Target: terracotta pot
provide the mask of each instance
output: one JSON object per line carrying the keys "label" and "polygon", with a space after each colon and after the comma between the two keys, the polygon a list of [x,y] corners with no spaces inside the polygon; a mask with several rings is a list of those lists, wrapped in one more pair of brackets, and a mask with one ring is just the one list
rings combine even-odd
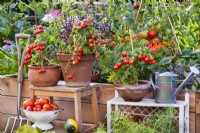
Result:
{"label": "terracotta pot", "polygon": [[28,68],[29,66],[28,74],[29,80],[32,85],[38,87],[46,87],[58,85],[57,84],[60,78],[60,70],[59,66],[52,65],[48,66],[46,66],[43,68],[47,71],[43,73],[39,73],[39,70],[42,68],[35,65],[29,65]]}
{"label": "terracotta pot", "polygon": [[[75,87],[88,86],[90,83],[92,74],[93,66],[95,59],[95,58],[93,54],[89,55],[83,55],[80,62],[78,64],[74,65],[70,65],[70,60],[72,56],[72,54],[57,54],[57,58],[60,62],[61,67],[63,75],[66,85],[66,86]],[[68,76],[65,71],[66,71],[66,66],[69,66],[68,70],[67,68],[68,73],[73,75],[73,77],[72,79],[68,79],[67,76]]]}
{"label": "terracotta pot", "polygon": [[100,72],[97,70],[93,70],[92,73],[91,82],[93,82],[98,80],[100,76]]}
{"label": "terracotta pot", "polygon": [[118,93],[120,96],[121,97],[126,101],[141,101],[146,95],[150,90],[151,86],[151,83],[149,81],[145,80],[139,80],[139,84],[137,85],[128,85],[116,84],[116,88]]}

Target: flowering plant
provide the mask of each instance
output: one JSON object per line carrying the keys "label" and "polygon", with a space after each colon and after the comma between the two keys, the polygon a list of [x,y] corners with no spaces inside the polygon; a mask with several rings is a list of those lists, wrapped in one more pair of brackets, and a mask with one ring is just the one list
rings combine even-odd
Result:
{"label": "flowering plant", "polygon": [[62,13],[62,18],[59,24],[57,25],[59,25],[61,29],[60,31],[60,35],[63,40],[63,45],[60,46],[61,52],[60,50],[60,54],[70,54],[72,55],[70,60],[66,66],[65,70],[65,74],[69,75],[68,76],[68,80],[72,78],[71,74],[68,73],[68,69],[73,65],[78,65],[81,60],[83,55],[88,55],[92,54],[96,56],[94,57],[97,59],[102,55],[104,55],[106,50],[108,49],[112,49],[112,48],[116,43],[112,40],[112,36],[114,33],[112,30],[110,23],[110,18],[108,18],[104,12],[99,13],[98,11],[97,13],[97,8],[105,8],[105,12],[107,11],[104,4],[102,7],[97,6],[90,3],[89,4],[77,5],[73,3],[69,3],[64,5],[64,9]]}
{"label": "flowering plant", "polygon": [[[116,33],[114,37],[117,43],[113,51],[107,51],[107,58],[100,58],[101,63],[102,73],[108,73],[108,82],[114,82],[119,81],[123,84],[137,84],[139,79],[149,79],[149,76],[152,71],[157,71],[159,67],[161,71],[168,71],[166,66],[170,64],[176,55],[179,54],[179,46],[175,44],[176,40],[172,33],[171,26],[166,18],[162,19],[160,15],[156,14],[156,18],[151,8],[147,8],[149,3],[138,3],[134,4],[130,2],[120,3],[109,1],[109,9],[111,17],[113,17],[113,24],[115,25],[115,29]],[[165,25],[166,29],[161,28]],[[157,8],[163,8],[163,5]],[[149,15],[147,12],[151,12]],[[120,10],[115,10],[117,8]]]}
{"label": "flowering plant", "polygon": [[[106,48],[106,44],[110,43],[111,39],[112,36],[114,32],[112,30],[109,22],[109,18],[102,13],[100,15],[97,11],[97,7],[94,6],[96,5],[90,4],[81,5],[76,5],[73,3],[69,4],[67,4],[64,11],[63,12],[63,20],[61,20],[61,30],[60,35],[62,38],[64,42],[64,47],[62,44],[61,49],[65,51],[62,52],[66,53],[77,54],[76,52],[80,49],[81,53],[85,54],[89,54],[94,53],[97,55],[101,53],[100,51]],[[101,8],[104,8],[104,4],[103,7]]]}

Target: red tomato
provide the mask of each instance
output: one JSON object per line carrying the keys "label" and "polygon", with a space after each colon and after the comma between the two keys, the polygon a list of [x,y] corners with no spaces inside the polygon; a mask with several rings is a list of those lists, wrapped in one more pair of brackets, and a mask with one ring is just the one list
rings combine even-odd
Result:
{"label": "red tomato", "polygon": [[73,77],[73,75],[71,74],[67,76],[68,79],[72,79]]}
{"label": "red tomato", "polygon": [[121,55],[124,57],[126,57],[127,56],[127,52],[125,51],[123,51]]}
{"label": "red tomato", "polygon": [[42,109],[40,108],[36,108],[36,111],[42,111]]}
{"label": "red tomato", "polygon": [[33,99],[29,99],[23,102],[23,104],[24,109],[25,109],[29,106],[35,107],[33,106],[35,105]]}
{"label": "red tomato", "polygon": [[148,38],[153,39],[157,34],[155,30],[152,30],[148,32]]}
{"label": "red tomato", "polygon": [[117,70],[120,68],[117,66],[118,65],[114,66],[114,68],[112,69]]}
{"label": "red tomato", "polygon": [[42,110],[42,105],[39,104],[34,106],[37,108],[41,108]]}
{"label": "red tomato", "polygon": [[37,108],[35,107],[33,107],[33,111],[37,111]]}
{"label": "red tomato", "polygon": [[144,63],[145,61],[146,63],[150,61],[150,58],[149,57],[145,57],[144,59]]}
{"label": "red tomato", "polygon": [[38,101],[41,106],[43,106],[45,104],[49,104],[49,99],[47,98],[40,98],[39,101]]}
{"label": "red tomato", "polygon": [[124,59],[124,64],[129,64],[129,59]]}
{"label": "red tomato", "polygon": [[118,62],[117,65],[119,68],[124,64],[122,62]]}
{"label": "red tomato", "polygon": [[48,110],[52,110],[54,108],[49,104],[44,104],[43,107],[43,109]]}
{"label": "red tomato", "polygon": [[33,107],[32,106],[28,106],[26,109],[26,110],[31,111],[33,111]]}
{"label": "red tomato", "polygon": [[138,60],[142,60],[143,58],[143,56],[142,55],[138,55],[137,58]]}
{"label": "red tomato", "polygon": [[58,110],[59,108],[59,107],[56,103],[52,103],[51,105],[53,109],[51,110]]}
{"label": "red tomato", "polygon": [[132,65],[133,64],[133,60],[129,60],[129,65]]}

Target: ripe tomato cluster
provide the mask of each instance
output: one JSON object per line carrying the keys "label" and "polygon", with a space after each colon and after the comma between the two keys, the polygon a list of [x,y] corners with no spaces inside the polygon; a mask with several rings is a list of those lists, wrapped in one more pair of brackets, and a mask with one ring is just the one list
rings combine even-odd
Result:
{"label": "ripe tomato cluster", "polygon": [[34,35],[36,35],[44,32],[43,26],[40,25],[34,28]]}
{"label": "ripe tomato cluster", "polygon": [[114,67],[114,68],[112,69],[117,70],[123,66],[121,65],[125,65],[123,64],[128,65],[132,65],[134,63],[132,59],[129,58],[127,52],[125,51],[124,50],[121,54],[121,55],[123,58],[123,62],[119,62],[121,61],[117,62],[117,63]]}
{"label": "ripe tomato cluster", "polygon": [[139,61],[143,61],[142,60],[146,63],[155,64],[157,63],[155,59],[154,58],[147,55],[138,55],[137,58]]}
{"label": "ripe tomato cluster", "polygon": [[[83,19],[83,20],[77,22],[77,26],[83,29],[87,28],[89,25],[89,24],[93,22],[94,18],[92,17],[88,17],[87,19]],[[75,26],[73,30],[76,30],[76,28]]]}
{"label": "ripe tomato cluster", "polygon": [[40,98],[39,101],[34,102],[33,99],[29,99],[23,102],[23,107],[25,110],[32,111],[45,111],[58,110],[59,108],[59,106],[55,103],[51,103],[50,104],[49,99],[45,98]]}
{"label": "ripe tomato cluster", "polygon": [[[46,50],[45,49],[45,43],[44,42],[40,42],[36,40],[34,43],[34,45],[30,46],[29,45],[26,51],[27,55],[24,61],[24,65],[27,65],[29,60],[33,59],[32,58],[32,52],[34,49],[38,51],[38,52]],[[40,34],[44,32],[43,26],[38,26],[34,28],[34,35],[36,35]],[[47,71],[43,68],[42,68],[37,72],[41,73],[45,73]]]}

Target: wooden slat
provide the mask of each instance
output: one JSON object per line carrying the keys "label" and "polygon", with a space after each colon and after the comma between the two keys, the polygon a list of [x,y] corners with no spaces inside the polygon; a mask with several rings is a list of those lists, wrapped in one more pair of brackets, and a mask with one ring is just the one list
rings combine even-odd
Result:
{"label": "wooden slat", "polygon": [[[16,109],[17,103],[16,105],[17,98],[15,97],[4,96],[0,96],[0,104],[1,106],[0,111],[1,113],[10,114],[16,114]],[[59,114],[58,119],[62,120],[66,120],[68,118],[75,118],[74,112],[74,102],[59,101],[55,101],[59,106],[60,108],[64,108],[64,111],[63,111]],[[92,123],[93,121],[92,112],[92,108],[91,104],[87,103],[82,103],[82,110],[83,114],[82,116],[83,122],[87,122]],[[100,116],[100,121],[105,122],[106,120],[106,114],[107,110],[106,109],[106,105],[98,104]],[[9,103],[9,107],[8,105],[7,103]],[[88,117],[89,116],[91,117]]]}
{"label": "wooden slat", "polygon": [[196,133],[200,133],[200,114],[196,114],[195,119],[196,117],[196,124],[195,122],[196,127],[196,131],[195,129]]}
{"label": "wooden slat", "polygon": [[[3,95],[13,96],[17,96],[17,78],[0,78],[0,86],[1,84],[0,89],[0,94]],[[29,97],[30,93],[29,85],[29,81],[28,79],[24,79],[22,91],[20,92],[22,92],[22,96],[25,97]]]}
{"label": "wooden slat", "polygon": [[196,113],[199,114],[200,114],[200,92],[196,92]]}
{"label": "wooden slat", "polygon": [[[196,111],[196,106],[195,101],[196,97],[196,93],[195,93],[191,90],[189,90],[189,100],[190,104],[189,102],[190,109],[190,113],[191,112],[195,113]],[[184,100],[185,98],[185,90],[183,90],[178,94],[177,99],[178,100]]]}
{"label": "wooden slat", "polygon": [[195,133],[195,113],[190,113],[189,120],[189,125],[190,133]]}

